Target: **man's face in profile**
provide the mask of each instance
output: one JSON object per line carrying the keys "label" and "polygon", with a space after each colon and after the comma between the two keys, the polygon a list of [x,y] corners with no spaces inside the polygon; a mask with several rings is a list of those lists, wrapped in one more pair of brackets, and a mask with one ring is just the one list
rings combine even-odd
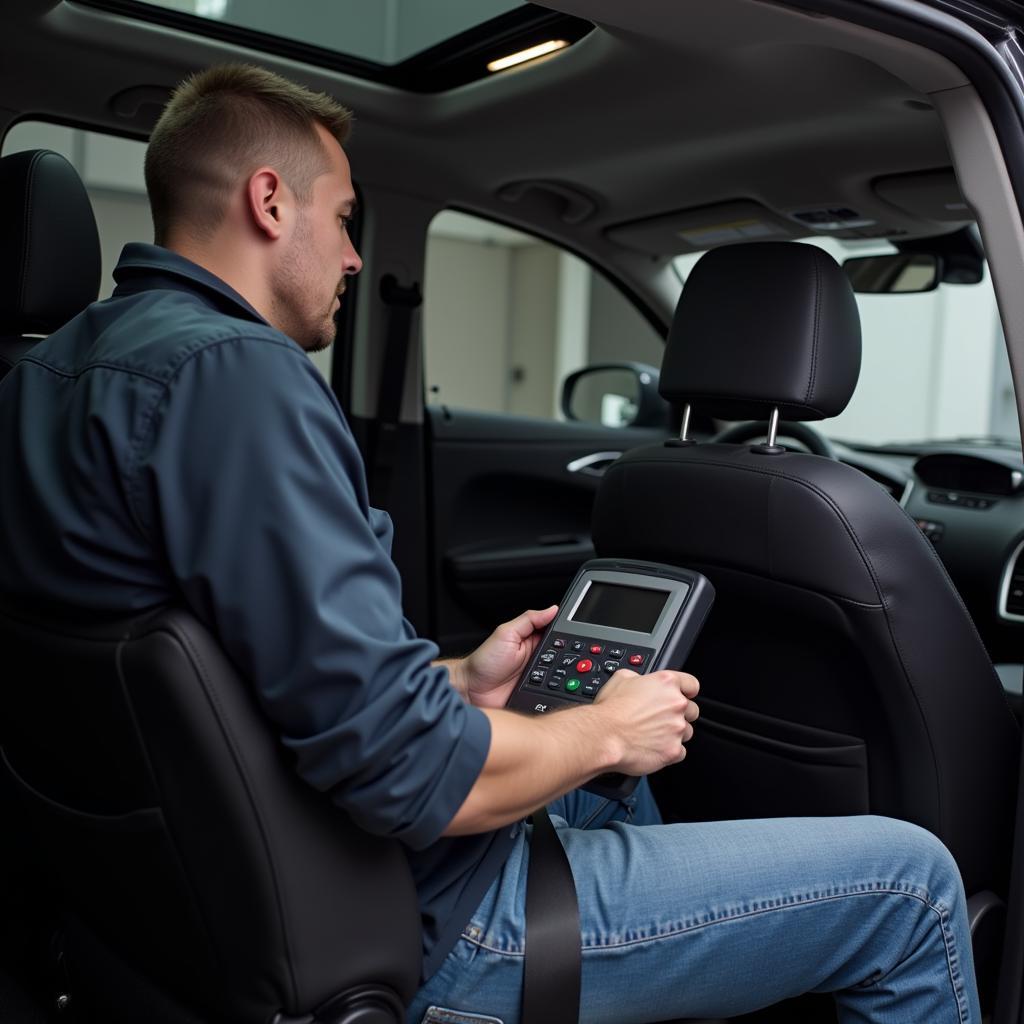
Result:
{"label": "man's face in profile", "polygon": [[281,264],[280,275],[275,290],[282,323],[288,325],[287,333],[308,352],[320,350],[332,345],[336,335],[336,317],[349,277],[361,269],[362,263],[348,235],[348,224],[355,207],[355,197],[348,160],[337,141],[322,127],[316,126],[328,160],[328,169],[314,179],[311,200],[299,209],[298,220]]}

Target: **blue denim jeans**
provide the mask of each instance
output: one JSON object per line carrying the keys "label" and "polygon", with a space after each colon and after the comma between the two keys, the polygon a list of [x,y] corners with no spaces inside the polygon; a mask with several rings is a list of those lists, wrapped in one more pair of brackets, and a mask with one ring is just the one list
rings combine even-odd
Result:
{"label": "blue denim jeans", "polygon": [[[582,934],[582,996],[580,1020],[585,1024],[640,1024],[682,1017],[729,1017],[805,992],[834,992],[842,1023],[881,1022],[888,1024],[980,1024],[963,888],[955,862],[938,839],[914,825],[878,817],[783,819],[663,825],[645,784],[627,802],[608,802],[583,792],[570,793],[548,808],[572,864],[579,900]],[[524,908],[530,827],[517,837],[516,846],[450,955],[414,998],[407,1020],[419,1024],[430,1006],[460,1011],[466,1018],[434,1014],[432,1019],[519,1021],[524,941]]]}

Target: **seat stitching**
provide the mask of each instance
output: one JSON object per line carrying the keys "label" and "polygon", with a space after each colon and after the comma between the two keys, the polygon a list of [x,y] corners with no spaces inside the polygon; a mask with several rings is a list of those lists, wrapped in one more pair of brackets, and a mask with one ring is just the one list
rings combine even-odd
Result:
{"label": "seat stitching", "polygon": [[827,410],[798,401],[781,402],[770,396],[759,396],[755,395],[739,396],[719,392],[687,390],[687,399],[693,403],[721,401],[735,401],[740,400],[747,403],[755,402],[776,405],[783,411],[790,408],[813,412],[821,418],[827,418],[830,414]]}
{"label": "seat stitching", "polygon": [[21,266],[21,278],[18,291],[20,310],[24,311],[32,250],[30,229],[32,222],[30,213],[35,182],[34,172],[37,164],[42,158],[42,152],[37,152],[32,158],[28,167],[25,197],[23,208],[23,233],[24,243],[22,249],[24,256]]}
{"label": "seat stitching", "polygon": [[821,296],[821,284],[820,263],[816,251],[812,255],[812,262],[815,274],[815,298],[814,319],[812,339],[812,353],[809,378],[805,401],[809,402],[813,393],[816,376],[816,367],[818,355],[820,322]]}

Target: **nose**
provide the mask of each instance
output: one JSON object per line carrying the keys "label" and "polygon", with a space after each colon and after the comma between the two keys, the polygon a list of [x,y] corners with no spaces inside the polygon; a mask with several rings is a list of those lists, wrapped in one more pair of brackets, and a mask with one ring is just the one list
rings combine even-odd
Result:
{"label": "nose", "polygon": [[361,259],[354,246],[349,242],[346,247],[343,257],[343,273],[345,276],[358,274],[362,268],[363,264]]}

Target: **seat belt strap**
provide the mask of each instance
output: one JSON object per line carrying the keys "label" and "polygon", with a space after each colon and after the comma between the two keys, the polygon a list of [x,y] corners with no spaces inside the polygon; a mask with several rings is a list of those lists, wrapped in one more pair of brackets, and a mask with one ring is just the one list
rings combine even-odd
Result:
{"label": "seat belt strap", "polygon": [[530,844],[526,897],[526,931],[521,1024],[577,1024],[579,1019],[581,980],[581,934],[577,894],[571,868],[563,846],[545,807],[532,814],[533,829]]}
{"label": "seat belt strap", "polygon": [[383,508],[387,507],[391,479],[397,455],[397,442],[401,407],[410,341],[413,314],[423,301],[418,283],[406,287],[400,286],[395,275],[387,274],[380,280],[380,297],[387,309],[387,320],[385,350],[378,393],[377,414],[371,431],[367,462],[370,467],[370,496],[372,504]]}

